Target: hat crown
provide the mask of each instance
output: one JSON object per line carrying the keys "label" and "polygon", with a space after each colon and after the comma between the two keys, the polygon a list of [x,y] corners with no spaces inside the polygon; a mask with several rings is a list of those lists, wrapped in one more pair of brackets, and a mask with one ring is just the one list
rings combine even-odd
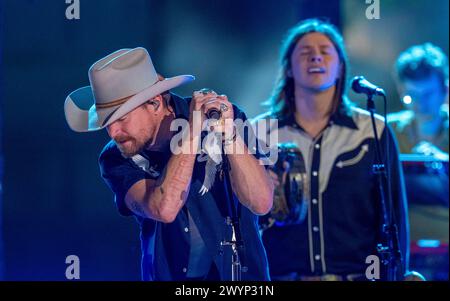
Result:
{"label": "hat crown", "polygon": [[149,54],[146,49],[139,47],[132,49],[121,49],[101,59],[92,65],[89,71],[89,78],[96,104],[105,104],[135,95],[158,81],[158,77]]}

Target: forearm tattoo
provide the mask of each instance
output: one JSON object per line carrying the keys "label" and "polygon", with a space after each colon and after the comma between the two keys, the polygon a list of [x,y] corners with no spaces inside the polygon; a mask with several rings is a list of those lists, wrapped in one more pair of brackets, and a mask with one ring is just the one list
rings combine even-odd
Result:
{"label": "forearm tattoo", "polygon": [[183,204],[187,196],[188,187],[190,182],[190,179],[192,175],[193,166],[195,162],[195,157],[194,159],[189,157],[184,156],[178,161],[176,166],[173,172],[173,176],[167,184],[171,189],[166,192],[170,194],[173,193],[177,193],[177,196],[173,195],[175,197],[172,199],[179,201],[175,205],[179,206]]}

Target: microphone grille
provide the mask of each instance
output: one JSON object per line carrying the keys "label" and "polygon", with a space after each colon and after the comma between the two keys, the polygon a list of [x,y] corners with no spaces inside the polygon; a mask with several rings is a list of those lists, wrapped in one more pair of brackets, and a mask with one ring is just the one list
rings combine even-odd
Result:
{"label": "microphone grille", "polygon": [[351,86],[354,91],[358,93],[360,92],[360,81],[364,80],[365,78],[362,76],[356,76],[352,79],[351,84]]}

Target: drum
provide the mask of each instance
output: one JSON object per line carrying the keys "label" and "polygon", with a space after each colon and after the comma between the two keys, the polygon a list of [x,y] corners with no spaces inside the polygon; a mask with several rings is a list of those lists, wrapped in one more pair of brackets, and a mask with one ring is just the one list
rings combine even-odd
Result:
{"label": "drum", "polygon": [[275,187],[273,206],[271,211],[267,215],[260,217],[259,222],[261,230],[268,229],[274,225],[281,226],[296,224],[302,223],[305,219],[307,211],[307,204],[306,200],[307,192],[307,176],[304,159],[300,151],[295,144],[288,143],[278,144],[278,159],[275,165],[271,168],[278,176],[280,182],[279,186]]}

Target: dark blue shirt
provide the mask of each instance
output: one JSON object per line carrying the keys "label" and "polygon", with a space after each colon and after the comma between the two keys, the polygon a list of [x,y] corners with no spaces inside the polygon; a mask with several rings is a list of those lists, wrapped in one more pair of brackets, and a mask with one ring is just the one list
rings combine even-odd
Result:
{"label": "dark blue shirt", "polygon": [[[227,246],[221,247],[221,242],[225,240],[231,240],[231,229],[225,222],[228,212],[223,183],[217,174],[214,184],[210,190],[203,195],[199,193],[205,176],[205,162],[195,162],[188,198],[184,206],[172,223],[164,223],[149,219],[136,216],[141,228],[142,266],[142,279],[147,280],[185,280],[189,263],[190,242],[189,213],[196,225],[205,244],[210,257],[217,267],[221,280],[231,280],[231,248]],[[123,215],[130,215],[134,214],[126,206],[124,198],[128,190],[137,182],[143,179],[157,179],[167,164],[171,156],[170,150],[163,152],[144,151],[140,153],[146,166],[144,168],[131,159],[123,157],[114,142],[110,141],[105,147],[99,157],[99,163],[102,177],[114,193],[116,202],[119,212]],[[257,216],[244,206],[237,205],[240,225],[244,244],[241,261],[243,266],[242,280],[269,280],[267,260],[258,228],[258,221]],[[171,105],[177,118],[188,119],[190,99],[183,99],[171,93]],[[239,118],[245,121],[247,116],[238,108],[234,106],[235,119]]]}

